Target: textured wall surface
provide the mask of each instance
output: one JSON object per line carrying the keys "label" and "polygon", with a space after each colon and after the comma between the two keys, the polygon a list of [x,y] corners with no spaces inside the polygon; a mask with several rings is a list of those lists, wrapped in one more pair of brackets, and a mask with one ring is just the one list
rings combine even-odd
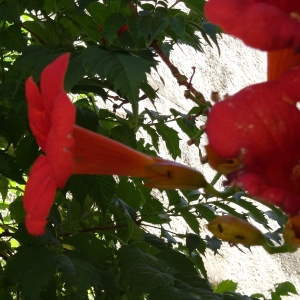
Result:
{"label": "textured wall surface", "polygon": [[[188,79],[192,73],[192,66],[196,66],[196,73],[193,79],[193,86],[209,99],[211,91],[219,91],[221,95],[234,93],[248,85],[266,80],[266,54],[246,47],[238,40],[225,36],[220,41],[221,54],[219,56],[217,48],[205,47],[205,54],[196,52],[191,48],[184,46],[177,47],[171,56],[171,60]],[[238,248],[225,245],[221,251],[221,255],[214,256],[209,250],[206,255],[205,264],[211,281],[217,283],[226,279],[230,279],[238,283],[238,291],[249,295],[258,292],[268,295],[268,290],[273,288],[274,284],[290,280],[300,292],[300,258],[299,251],[293,254],[275,255],[271,256],[257,246],[242,252]],[[160,99],[156,101],[156,107],[161,112],[168,113],[170,106],[186,112],[194,105],[183,97],[184,87],[179,87],[168,68],[163,66],[158,71],[162,77],[171,79],[163,84],[155,71],[151,76],[152,84],[159,89]],[[184,162],[203,171],[208,179],[213,176],[210,169],[200,164],[197,149],[193,146],[189,148],[186,144],[187,137],[182,136],[182,147],[184,155]],[[179,227],[184,225],[176,222],[173,225]],[[300,299],[300,297],[293,296],[287,299]],[[148,102],[148,108],[153,109]]]}

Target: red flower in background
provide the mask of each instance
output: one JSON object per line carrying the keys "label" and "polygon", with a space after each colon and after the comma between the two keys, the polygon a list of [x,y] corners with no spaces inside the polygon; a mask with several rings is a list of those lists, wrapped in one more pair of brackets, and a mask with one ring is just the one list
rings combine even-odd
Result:
{"label": "red flower in background", "polygon": [[46,155],[40,155],[32,167],[26,187],[23,201],[26,214],[25,222],[28,232],[34,235],[40,235],[44,233],[48,215],[54,200],[56,188],[63,188],[69,177],[73,174],[94,174],[132,176],[146,178],[148,187],[194,189],[199,188],[206,183],[202,174],[186,166],[170,161],[146,155],[108,138],[75,125],[75,107],[69,99],[63,88],[65,74],[69,59],[69,54],[64,54],[46,67],[42,72],[40,84],[40,90],[31,77],[27,80],[25,89],[28,103],[28,111],[31,130],[35,136],[40,147]]}
{"label": "red flower in background", "polygon": [[224,32],[239,38],[243,40],[249,46],[263,50],[276,50],[286,48],[292,48],[297,49],[300,45],[300,2],[293,0],[209,0],[205,6],[205,14],[208,20],[220,26]]}
{"label": "red flower in background", "polygon": [[300,208],[300,111],[296,106],[300,93],[300,68],[298,67],[286,72],[280,80],[267,82],[253,85],[242,90],[236,94],[216,104],[211,110],[208,119],[206,132],[209,140],[208,155],[211,165],[218,170],[226,174],[230,184],[242,187],[251,195],[256,197],[260,200],[275,204],[291,215],[299,214]]}

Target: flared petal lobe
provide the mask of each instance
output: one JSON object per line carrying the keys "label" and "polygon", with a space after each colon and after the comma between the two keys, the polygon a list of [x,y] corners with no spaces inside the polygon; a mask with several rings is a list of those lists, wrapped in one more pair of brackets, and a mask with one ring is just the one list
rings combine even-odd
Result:
{"label": "flared petal lobe", "polygon": [[25,221],[26,227],[29,233],[33,235],[42,235],[45,231],[45,227],[50,210],[53,203],[56,190],[56,184],[53,175],[52,168],[47,159],[47,157],[41,155],[37,160],[33,166],[30,173],[29,178],[27,182],[23,199],[23,202],[26,213],[26,217]]}
{"label": "flared petal lobe", "polygon": [[41,75],[40,88],[41,92],[44,102],[44,106],[45,112],[50,119],[52,115],[53,108],[57,101],[57,96],[64,92],[64,79],[66,71],[68,66],[70,54],[66,53],[59,57],[47,66],[46,66]]}
{"label": "flared petal lobe", "polygon": [[42,97],[37,86],[31,77],[26,81],[25,88],[26,97],[28,104],[28,115],[30,123],[30,127],[33,133],[36,138],[38,144],[44,152],[46,150],[46,146],[47,138],[49,132],[51,120],[46,116],[44,109],[44,102]]}
{"label": "flared petal lobe", "polygon": [[300,6],[299,1],[287,0],[263,0],[259,1],[255,0],[209,0],[205,6],[205,15],[209,21],[218,25],[222,28],[224,32],[239,38],[246,44],[252,47],[264,50],[276,50],[289,47],[298,48],[300,44]]}
{"label": "flared petal lobe", "polygon": [[238,158],[240,162],[240,169],[226,175],[232,184],[242,186],[252,195],[262,200],[278,205],[286,212],[292,215],[299,213],[300,207],[300,112],[296,105],[300,91],[300,67],[286,73],[281,80],[263,83],[251,86],[242,90],[236,94],[217,104],[213,107],[208,117],[207,130],[209,145],[218,156],[230,160]]}
{"label": "flared petal lobe", "polygon": [[74,162],[73,151],[74,143],[73,132],[76,112],[75,107],[71,102],[65,92],[61,92],[57,97],[54,105],[53,106],[53,111],[51,121],[51,126],[47,140],[46,153],[48,159],[52,167],[55,180],[58,188],[63,188],[66,182],[73,172]]}

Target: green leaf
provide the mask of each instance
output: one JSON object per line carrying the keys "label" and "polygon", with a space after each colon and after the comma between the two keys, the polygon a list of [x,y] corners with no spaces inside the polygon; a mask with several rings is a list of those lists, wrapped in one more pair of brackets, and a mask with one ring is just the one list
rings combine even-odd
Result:
{"label": "green leaf", "polygon": [[8,193],[9,187],[9,182],[7,178],[5,176],[1,175],[0,176],[0,192],[2,197],[2,201],[5,201]]}
{"label": "green leaf", "polygon": [[142,207],[141,212],[141,216],[142,216],[144,221],[147,222],[154,224],[161,224],[166,223],[170,220],[164,215],[164,208],[162,203],[157,199],[153,197],[148,197],[146,202]]}
{"label": "green leaf", "polygon": [[287,281],[285,282],[281,282],[283,283],[276,284],[275,291],[278,295],[284,296],[288,296],[291,294],[289,293],[298,295],[298,293],[295,287],[291,282]]}
{"label": "green leaf", "polygon": [[84,94],[93,93],[98,93],[101,97],[101,94],[102,90],[100,93],[101,88],[96,80],[93,81],[83,77],[85,74],[85,70],[81,58],[77,56],[78,57],[72,57],[71,55],[69,62],[67,71],[65,77],[64,82],[64,86],[66,91],[71,91],[74,93],[86,93]]}
{"label": "green leaf", "polygon": [[287,220],[287,218],[286,216],[280,209],[273,207],[273,209],[268,211],[265,211],[265,214],[271,219],[277,222],[280,227],[283,227],[285,224]]}
{"label": "green leaf", "polygon": [[96,113],[94,111],[89,108],[76,105],[76,124],[87,129],[95,132],[97,131],[98,123],[98,117]]}
{"label": "green leaf", "polygon": [[263,294],[259,293],[254,293],[256,294],[252,294],[251,297],[256,298],[263,298],[261,299],[266,300],[265,296]]}
{"label": "green leaf", "polygon": [[95,265],[88,260],[85,256],[81,254],[76,251],[66,251],[65,254],[60,254],[58,257],[58,268],[61,273],[62,279],[65,283],[65,286],[67,294],[71,295],[73,294],[79,297],[86,296],[89,289],[93,287],[97,290],[100,283],[99,273]]}
{"label": "green leaf", "polygon": [[231,280],[225,280],[218,283],[218,285],[214,288],[214,292],[220,294],[225,293],[223,292],[235,291],[237,288],[237,283]]}
{"label": "green leaf", "polygon": [[[107,91],[104,89],[105,85],[101,81],[96,79],[92,79],[82,78],[82,79],[78,81],[78,83],[73,86],[71,82],[71,86],[72,86],[71,91],[72,93],[85,94],[94,93],[92,94],[98,95],[104,100],[106,100],[108,95],[107,96]],[[68,88],[70,85],[69,83],[65,81],[66,90],[70,90]],[[68,75],[66,78],[68,79]]]}
{"label": "green leaf", "polygon": [[187,233],[186,236],[186,245],[188,249],[190,254],[196,249],[198,249],[203,255],[204,253],[206,248],[206,244],[204,242],[200,237],[201,236],[191,233]]}
{"label": "green leaf", "polygon": [[196,13],[200,14],[201,15],[203,14],[204,8],[205,0],[183,0],[184,4],[189,8]]}
{"label": "green leaf", "polygon": [[152,121],[157,120],[157,121],[162,122],[167,121],[170,117],[172,115],[164,115],[160,113],[157,111],[148,109],[147,107],[145,110],[145,112],[148,114]]}
{"label": "green leaf", "polygon": [[73,247],[82,254],[89,258],[97,263],[103,261],[105,261],[110,254],[105,241],[99,239],[94,235],[96,234],[88,233],[83,233],[75,235],[66,238],[62,241],[66,248],[70,245]]}
{"label": "green leaf", "polygon": [[[186,25],[186,15],[183,13],[178,13],[172,17],[170,21],[170,26],[168,31],[167,29],[167,31],[172,38],[176,41],[185,39],[186,28],[185,23]],[[171,29],[171,33],[170,31]]]}
{"label": "green leaf", "polygon": [[[92,3],[88,6],[87,10],[89,14],[93,17],[95,21],[98,25],[103,26],[105,22],[105,21],[110,14],[110,12],[109,7],[108,7],[104,4],[97,1],[94,1],[94,3]],[[99,33],[101,33],[101,30],[99,30]],[[84,1],[86,0],[82,0]]]}
{"label": "green leaf", "polygon": [[15,200],[10,203],[9,207],[10,215],[12,219],[19,223],[24,221],[25,217],[25,211],[23,205],[22,197],[18,196]]}
{"label": "green leaf", "polygon": [[[258,210],[257,206],[252,203],[251,200],[247,200],[239,198],[240,199],[235,199],[234,203],[249,211],[251,216],[255,221],[264,225],[268,228],[269,228],[267,219],[263,212],[259,209]],[[234,199],[233,197],[232,199]]]}
{"label": "green leaf", "polygon": [[152,255],[145,253],[141,250],[134,247],[128,246],[124,246],[119,249],[117,254],[118,256],[118,260],[123,274],[125,275],[129,272],[131,272],[133,268],[137,265],[154,265],[158,263],[158,259]]}
{"label": "green leaf", "polygon": [[188,292],[184,290],[181,290],[175,287],[171,286],[166,286],[168,287],[160,287],[153,290],[151,292],[148,299],[151,300],[163,299],[164,300],[199,300],[199,296],[195,294]]}
{"label": "green leaf", "polygon": [[18,3],[18,1],[5,1],[5,0],[0,2],[0,20],[5,21],[7,21],[11,23],[20,21],[19,20],[20,14]]}
{"label": "green leaf", "polygon": [[222,242],[222,241],[214,237],[209,238],[211,237],[206,236],[206,239],[207,247],[211,249],[214,253],[215,254],[217,254],[219,249],[221,248]]}
{"label": "green leaf", "polygon": [[139,90],[142,83],[146,78],[146,74],[150,72],[150,68],[154,66],[154,62],[148,59],[138,56],[138,53],[131,54],[131,53],[123,51],[110,51],[106,49],[98,47],[88,47],[82,54],[82,59],[84,64],[89,72],[95,75],[98,74],[103,80],[107,78],[116,92],[120,92],[123,97],[129,100],[132,106],[133,113],[135,116],[137,124]]}
{"label": "green leaf", "polygon": [[0,46],[5,48],[8,50],[14,50],[20,52],[26,47],[26,40],[24,35],[22,32],[20,27],[16,25],[11,25],[10,27],[0,32]]}
{"label": "green leaf", "polygon": [[140,35],[142,36],[148,45],[150,45],[153,40],[157,38],[161,34],[162,34],[169,24],[169,17],[162,14],[158,16],[152,15],[143,16],[140,20],[139,24],[138,25]]}
{"label": "green leaf", "polygon": [[133,272],[129,272],[127,276],[129,283],[134,283],[134,289],[133,287],[135,297],[137,297],[144,293],[148,293],[152,290],[158,287],[166,286],[174,282],[173,276],[167,273],[149,265],[136,265]]}
{"label": "green leaf", "polygon": [[166,193],[168,197],[169,205],[170,206],[176,206],[181,204],[182,198],[179,194],[178,191],[174,190],[166,190]]}
{"label": "green leaf", "polygon": [[24,169],[28,168],[33,164],[36,159],[38,155],[38,150],[39,148],[36,141],[35,137],[32,135],[28,135],[20,141],[16,149],[16,161],[21,168]]}
{"label": "green leaf", "polygon": [[159,137],[156,130],[149,126],[145,125],[142,126],[145,131],[149,134],[152,140],[152,143],[153,147],[157,150],[155,151],[159,151],[159,147],[158,143],[159,141]]}
{"label": "green leaf", "polygon": [[21,290],[22,296],[27,299],[38,299],[40,294],[47,286],[52,279],[55,273],[57,264],[57,254],[43,247],[37,247],[31,246],[29,247],[23,246],[18,248],[18,252],[8,260],[6,267],[6,272],[9,283],[13,285],[19,285]]}
{"label": "green leaf", "polygon": [[241,213],[237,212],[236,209],[230,206],[226,203],[221,201],[215,201],[214,204],[215,205],[220,208],[221,208],[225,211],[234,216],[240,218],[245,219],[245,216]]}
{"label": "green leaf", "polygon": [[195,215],[186,209],[186,207],[181,207],[183,208],[177,208],[180,212],[182,217],[183,217],[185,221],[193,231],[197,234],[199,234],[199,230],[200,226],[198,219]]}
{"label": "green leaf", "polygon": [[271,299],[274,300],[282,300],[282,297],[278,294],[275,292],[271,292]]}
{"label": "green leaf", "polygon": [[69,14],[65,15],[70,19],[71,23],[72,23],[77,26],[77,28],[91,40],[95,42],[99,43],[103,42],[101,38],[102,36],[97,27],[97,25],[94,20],[90,16],[86,15]]}
{"label": "green leaf", "polygon": [[171,267],[170,271],[172,274],[179,273],[185,273],[194,274],[192,275],[198,276],[198,274],[191,260],[190,260],[183,254],[178,251],[170,250],[166,250],[157,254],[156,257],[168,263],[169,267]]}
{"label": "green leaf", "polygon": [[137,225],[135,221],[133,221],[130,217],[126,216],[126,218],[128,229],[128,234],[127,243],[135,241],[140,241],[144,239],[144,231]]}
{"label": "green leaf", "polygon": [[16,146],[18,142],[24,135],[24,131],[27,130],[28,126],[27,111],[26,111],[24,106],[22,105],[18,111],[14,111],[12,110],[8,115],[4,122],[3,128],[5,132],[4,135],[8,143],[13,143],[15,147]]}
{"label": "green leaf", "polygon": [[128,126],[122,125],[124,126],[115,126],[111,131],[111,138],[115,140],[132,148],[136,149],[137,144],[136,143],[136,136],[134,130]]}
{"label": "green leaf", "polygon": [[141,192],[133,182],[128,180],[127,178],[120,178],[119,185],[118,183],[117,189],[117,193],[118,197],[122,199],[124,201],[130,206],[134,209],[138,209],[145,201],[141,193]]}
{"label": "green leaf", "polygon": [[159,122],[155,126],[158,133],[162,138],[165,141],[167,148],[171,155],[173,159],[176,159],[176,157],[180,157],[181,153],[181,151],[179,145],[179,141],[180,139],[177,131],[171,128],[164,124]]}
{"label": "green leaf", "polygon": [[[49,48],[35,45],[27,46],[24,50],[22,54],[15,62],[12,69],[14,76],[18,76],[17,79],[17,83],[20,84],[26,77],[33,76],[35,82],[39,82],[41,73],[45,66],[52,62],[59,56],[64,52],[60,52],[50,53],[48,52]],[[20,121],[18,119],[13,123],[16,128],[16,121]],[[28,22],[31,23],[33,22]]]}
{"label": "green leaf", "polygon": [[143,293],[147,293],[156,288],[166,286],[174,282],[174,277],[169,273],[167,265],[161,261],[151,255],[144,253],[140,250],[132,247],[122,247],[118,252],[119,263],[122,272],[122,276],[127,280],[129,284],[133,289],[134,299]]}
{"label": "green leaf", "polygon": [[81,10],[83,10],[87,8],[90,4],[99,1],[97,0],[78,0],[79,8]]}
{"label": "green leaf", "polygon": [[15,160],[15,158],[9,155],[4,152],[0,151],[0,174],[1,174],[19,183],[24,184],[25,182],[22,176],[22,172],[20,170],[18,165]]}
{"label": "green leaf", "polygon": [[[190,119],[190,115],[184,114],[174,109],[170,109],[171,113],[176,117],[177,117],[176,122],[183,132],[186,133],[191,139],[199,130],[195,123],[195,119],[191,118]],[[182,118],[178,118],[179,115]]]}
{"label": "green leaf", "polygon": [[196,212],[200,213],[201,217],[205,218],[208,221],[210,221],[216,217],[215,213],[213,207],[212,209],[209,205],[203,204],[196,204],[198,205],[194,205],[194,208],[198,211]]}
{"label": "green leaf", "polygon": [[117,38],[119,29],[125,24],[126,24],[126,18],[120,13],[113,13],[115,14],[111,14],[106,18],[104,27],[104,31],[108,40],[109,43],[112,43],[115,38]]}

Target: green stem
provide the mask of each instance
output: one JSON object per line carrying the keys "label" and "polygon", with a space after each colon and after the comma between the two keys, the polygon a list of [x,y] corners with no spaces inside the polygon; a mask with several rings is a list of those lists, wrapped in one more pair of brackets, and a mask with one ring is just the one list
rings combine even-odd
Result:
{"label": "green stem", "polygon": [[280,246],[271,246],[267,243],[266,243],[262,245],[263,247],[268,253],[273,254],[279,253],[294,252],[298,249],[295,247],[289,246],[291,245],[284,244]]}
{"label": "green stem", "polygon": [[226,199],[230,196],[232,196],[235,192],[235,188],[231,187],[229,188],[225,191],[221,192],[215,189],[214,186],[209,183],[208,182],[204,189],[206,192],[211,194],[216,197],[218,197],[222,199]]}
{"label": "green stem", "polygon": [[210,185],[214,186],[219,179],[220,179],[222,175],[219,171],[214,177],[210,183]]}

